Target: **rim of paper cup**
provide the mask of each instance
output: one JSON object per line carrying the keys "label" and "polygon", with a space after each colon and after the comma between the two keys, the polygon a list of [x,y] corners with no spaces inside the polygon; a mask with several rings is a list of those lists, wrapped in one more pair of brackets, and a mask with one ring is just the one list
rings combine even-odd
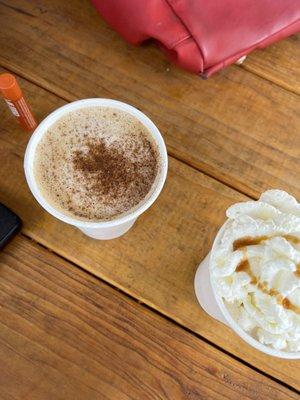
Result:
{"label": "rim of paper cup", "polygon": [[213,280],[211,278],[211,262],[212,256],[217,248],[227,226],[231,222],[227,219],[218,232],[216,236],[212,247],[209,265],[210,277],[211,284],[213,291],[214,296],[217,303],[224,317],[230,326],[242,339],[253,347],[257,349],[266,354],[286,359],[300,359],[300,352],[288,352],[277,350],[260,342],[254,338],[241,328],[231,315],[226,306],[222,297],[218,295],[214,286]]}
{"label": "rim of paper cup", "polygon": [[[165,143],[158,129],[152,121],[143,113],[131,105],[116,100],[101,98],[93,98],[89,99],[83,99],[69,103],[57,109],[47,116],[38,126],[33,133],[28,143],[25,154],[24,161],[25,176],[29,187],[35,198],[42,207],[49,213],[60,220],[74,226],[86,228],[103,228],[115,226],[128,222],[136,218],[148,209],[152,205],[159,195],[164,185],[166,179],[168,166],[168,158]],[[103,221],[87,221],[74,218],[58,210],[49,203],[42,194],[35,179],[33,165],[36,148],[43,136],[49,128],[51,126],[64,115],[71,111],[95,106],[109,107],[127,112],[136,118],[147,128],[158,147],[161,163],[161,170],[159,174],[158,180],[154,189],[150,196],[135,209],[133,211],[112,219]]]}

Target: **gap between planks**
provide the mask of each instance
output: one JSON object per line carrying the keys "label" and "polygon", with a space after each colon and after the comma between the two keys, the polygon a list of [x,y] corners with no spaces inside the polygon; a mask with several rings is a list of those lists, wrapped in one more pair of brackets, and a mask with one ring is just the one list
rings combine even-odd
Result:
{"label": "gap between planks", "polygon": [[137,299],[132,295],[127,292],[123,289],[118,287],[107,281],[93,274],[67,258],[32,238],[27,234],[21,231],[21,236],[30,241],[34,242],[37,246],[42,248],[49,252],[53,253],[60,259],[65,261],[76,268],[98,280],[104,284],[107,285],[114,290],[116,290],[121,293],[127,298],[159,316],[161,318],[163,318],[178,327],[221,352],[247,367],[269,379],[283,386],[288,389],[297,394],[299,393],[294,387],[277,378],[276,378],[245,361],[207,339],[199,334],[188,328],[179,322],[166,315],[162,312],[155,308]]}
{"label": "gap between planks", "polygon": [[238,65],[238,67],[250,73],[275,85],[288,92],[295,94],[295,95],[299,96],[299,90],[291,88],[289,85],[285,85],[281,83],[275,81],[271,79],[266,75],[268,74],[260,73],[259,73],[253,69],[253,67],[246,65],[247,59],[245,62],[245,66],[243,63],[242,65]]}

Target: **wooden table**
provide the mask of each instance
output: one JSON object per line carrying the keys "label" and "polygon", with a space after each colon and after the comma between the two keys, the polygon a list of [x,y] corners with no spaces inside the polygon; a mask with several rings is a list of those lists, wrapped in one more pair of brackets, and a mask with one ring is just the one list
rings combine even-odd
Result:
{"label": "wooden table", "polygon": [[107,242],[95,241],[50,216],[35,202],[26,185],[22,166],[24,151],[30,135],[22,132],[2,102],[0,110],[1,121],[0,146],[0,201],[18,213],[24,222],[22,233],[0,254],[0,400],[97,399],[297,399],[300,386],[299,362],[272,358],[251,348],[227,327],[208,316],[198,305],[193,290],[193,279],[197,266],[209,250],[214,236],[225,217],[225,209],[234,202],[258,197],[261,191],[271,187],[285,189],[300,199],[299,66],[299,37],[293,37],[250,55],[244,65],[230,67],[205,81],[170,64],[155,46],[149,44],[137,49],[128,45],[103,22],[87,0],[62,1],[58,0],[0,0],[0,71],[10,71],[16,74],[39,121],[59,106],[78,98],[107,97],[127,102],[142,110],[157,124],[167,143],[170,166],[166,186],[155,205],[141,217],[134,228],[122,238]]}

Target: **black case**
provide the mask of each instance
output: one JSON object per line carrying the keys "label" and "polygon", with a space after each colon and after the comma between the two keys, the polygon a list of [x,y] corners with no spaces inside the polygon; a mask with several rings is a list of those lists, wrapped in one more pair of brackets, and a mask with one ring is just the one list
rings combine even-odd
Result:
{"label": "black case", "polygon": [[22,222],[20,218],[14,213],[9,209],[7,207],[0,203],[0,249],[2,249],[9,241],[12,238],[19,232],[22,226]]}

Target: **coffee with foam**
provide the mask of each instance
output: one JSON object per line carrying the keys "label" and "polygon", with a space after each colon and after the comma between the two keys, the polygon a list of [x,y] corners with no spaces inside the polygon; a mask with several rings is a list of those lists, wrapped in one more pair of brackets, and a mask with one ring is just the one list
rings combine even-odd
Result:
{"label": "coffee with foam", "polygon": [[227,211],[228,220],[223,234],[212,255],[210,268],[212,282],[218,296],[222,298],[228,310],[237,323],[254,338],[264,344],[279,350],[294,352],[300,351],[300,206],[294,198],[285,192],[278,190],[269,190],[261,195],[259,201],[251,201],[233,205]]}
{"label": "coffee with foam", "polygon": [[155,187],[161,167],[160,155],[156,143],[148,130],[137,118],[126,112],[109,107],[93,106],[70,112],[63,116],[51,126],[43,136],[37,147],[34,162],[34,173],[41,193],[52,206],[63,213],[77,219],[93,221],[103,221],[115,218],[134,210],[150,196]]}

